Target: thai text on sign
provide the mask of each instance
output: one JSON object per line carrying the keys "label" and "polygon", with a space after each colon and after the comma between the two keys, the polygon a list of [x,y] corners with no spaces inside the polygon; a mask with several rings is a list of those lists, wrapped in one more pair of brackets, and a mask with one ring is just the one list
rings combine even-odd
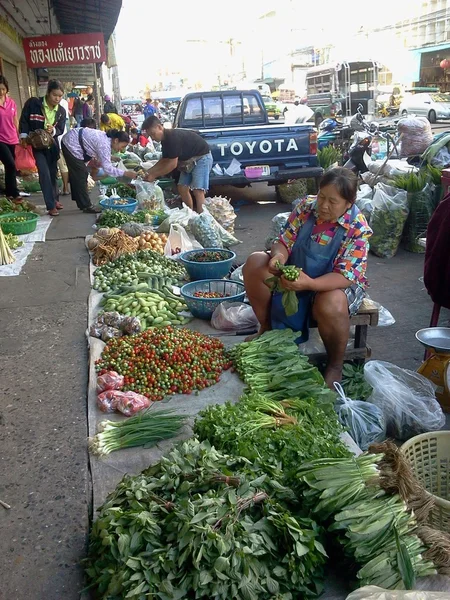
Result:
{"label": "thai text on sign", "polygon": [[67,65],[100,63],[106,61],[106,54],[103,33],[93,33],[66,35],[54,35],[26,38],[23,41],[24,50],[26,58],[26,63],[29,68],[36,68]]}

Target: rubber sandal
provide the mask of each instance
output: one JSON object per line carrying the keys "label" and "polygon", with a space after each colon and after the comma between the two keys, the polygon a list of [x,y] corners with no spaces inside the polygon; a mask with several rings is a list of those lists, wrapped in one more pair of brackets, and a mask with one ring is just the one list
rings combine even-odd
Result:
{"label": "rubber sandal", "polygon": [[92,206],[82,210],[84,211],[82,212],[93,214],[97,214],[102,212],[101,209],[97,208],[93,206]]}
{"label": "rubber sandal", "polygon": [[56,208],[55,208],[50,210],[49,209],[48,214],[51,216],[58,216],[59,214]]}
{"label": "rubber sandal", "polygon": [[56,209],[60,210],[64,209],[64,207],[60,202],[56,202]]}

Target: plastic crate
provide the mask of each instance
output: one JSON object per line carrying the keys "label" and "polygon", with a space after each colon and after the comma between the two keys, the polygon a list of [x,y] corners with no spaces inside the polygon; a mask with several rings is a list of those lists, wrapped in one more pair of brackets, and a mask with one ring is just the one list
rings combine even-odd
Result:
{"label": "plastic crate", "polygon": [[[36,228],[39,215],[35,213],[29,212],[15,212],[11,213],[6,213],[0,216],[0,225],[2,229],[3,233],[11,233],[15,235],[20,235],[32,233]],[[2,222],[9,218],[18,216],[27,218],[27,220],[23,222],[18,222],[8,223]]]}
{"label": "plastic crate", "polygon": [[[188,272],[190,279],[195,281],[200,280],[219,279],[228,275],[236,255],[233,251],[219,248],[205,248],[202,250],[193,250],[185,252],[180,255],[180,260]],[[225,260],[210,262],[198,262],[191,260],[191,258],[206,251],[220,252],[227,255],[229,257]]]}
{"label": "plastic crate", "polygon": [[[245,290],[244,285],[239,282],[221,279],[195,281],[184,285],[181,289],[181,293],[188,308],[195,317],[206,320],[210,320],[214,311],[223,301],[242,302],[245,297]],[[216,292],[224,295],[224,297],[216,298],[209,298],[195,297],[194,294],[199,291],[204,292]]]}
{"label": "plastic crate", "polygon": [[401,447],[401,451],[410,465],[420,484],[434,497],[435,505],[430,513],[429,522],[435,528],[450,533],[450,431],[440,431],[427,433],[416,436],[404,443]]}

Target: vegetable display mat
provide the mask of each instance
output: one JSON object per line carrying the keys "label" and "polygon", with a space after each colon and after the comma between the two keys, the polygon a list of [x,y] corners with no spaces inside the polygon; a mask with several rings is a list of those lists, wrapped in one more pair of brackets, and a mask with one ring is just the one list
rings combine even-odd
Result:
{"label": "vegetable display mat", "polygon": [[[242,393],[245,386],[236,374],[229,370],[223,372],[218,383],[195,394],[187,395],[177,394],[153,405],[152,410],[162,410],[173,409],[178,413],[189,417],[182,431],[178,436],[161,442],[157,445],[147,449],[140,447],[120,450],[100,458],[90,453],[92,480],[93,506],[95,511],[103,503],[106,497],[116,486],[126,473],[137,474],[149,466],[156,463],[165,452],[177,442],[192,437],[192,428],[196,414],[210,404],[221,404],[227,401],[236,402]],[[120,420],[126,418],[118,414],[105,414],[98,409],[97,403],[95,361],[99,359],[105,345],[101,340],[90,336],[87,330],[89,350],[88,421],[88,434],[90,438],[95,435],[99,423],[104,420]],[[98,314],[102,294],[92,289],[89,298],[88,330]],[[189,324],[190,328],[206,333],[215,331],[206,323],[195,319]],[[90,278],[92,286],[95,266],[90,262]],[[230,335],[222,341],[230,343]],[[233,343],[243,340],[235,337]]]}
{"label": "vegetable display mat", "polygon": [[[141,447],[120,450],[100,458],[90,454],[93,494],[93,505],[96,510],[126,473],[137,474],[149,466],[156,463],[165,452],[177,442],[192,436],[192,428],[196,415],[208,405],[225,403],[226,401],[237,402],[246,387],[237,374],[229,370],[223,372],[218,383],[195,394],[187,395],[177,394],[154,404],[152,410],[174,409],[176,413],[190,416],[179,436],[163,441],[154,447],[146,449]],[[100,309],[101,294],[92,288],[89,298],[89,312],[87,337],[90,350],[88,400],[88,433],[90,438],[95,435],[99,423],[105,419],[118,420],[126,418],[118,414],[105,414],[98,409],[97,404],[95,361],[99,359],[106,344],[100,340],[89,336],[89,327],[94,321]],[[186,327],[205,334],[217,337],[228,347],[244,341],[244,336],[236,336],[222,335],[206,321],[194,318]],[[347,433],[341,436],[352,452],[359,454],[360,450]],[[92,287],[96,268],[90,260],[90,279]]]}

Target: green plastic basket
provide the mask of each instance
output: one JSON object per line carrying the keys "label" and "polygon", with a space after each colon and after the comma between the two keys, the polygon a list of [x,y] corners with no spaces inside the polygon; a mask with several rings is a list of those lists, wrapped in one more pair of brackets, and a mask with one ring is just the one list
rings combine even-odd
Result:
{"label": "green plastic basket", "polygon": [[[15,235],[20,235],[32,233],[36,228],[39,215],[35,213],[29,212],[17,212],[13,213],[7,213],[0,216],[0,225],[2,230],[4,234],[11,233]],[[23,222],[19,222],[5,223],[8,217],[26,217],[27,220]]]}

